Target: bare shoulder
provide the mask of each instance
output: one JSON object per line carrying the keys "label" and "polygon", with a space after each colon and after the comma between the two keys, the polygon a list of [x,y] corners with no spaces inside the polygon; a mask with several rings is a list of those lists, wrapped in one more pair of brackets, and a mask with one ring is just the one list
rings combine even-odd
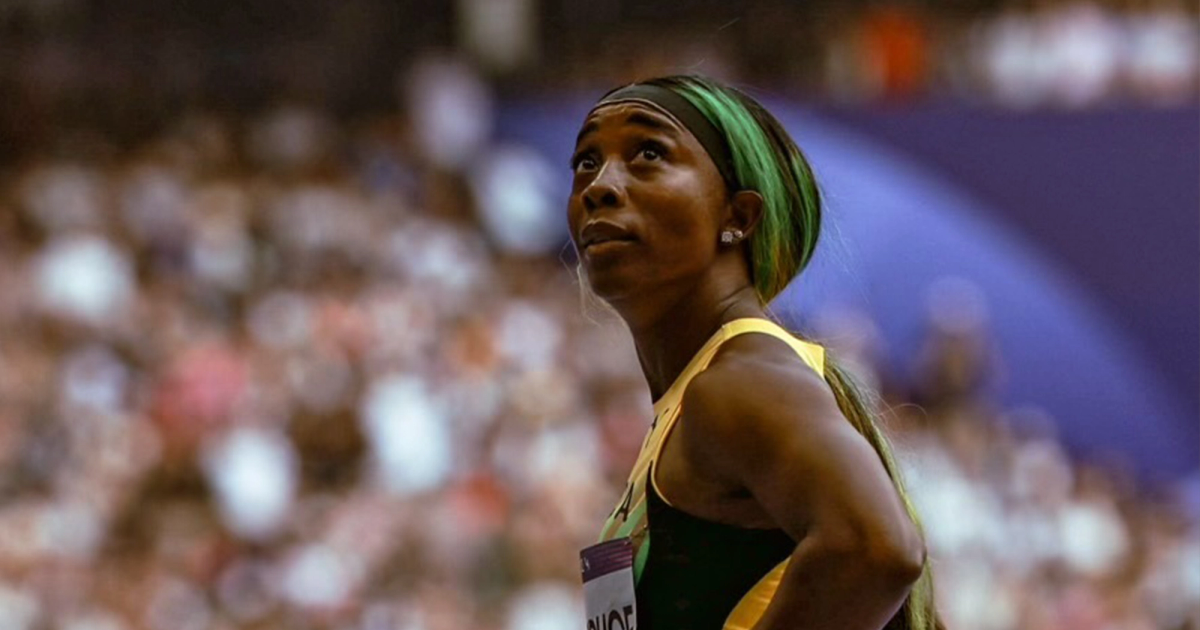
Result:
{"label": "bare shoulder", "polygon": [[730,487],[744,487],[754,491],[752,479],[771,477],[783,462],[819,464],[833,451],[823,447],[830,439],[854,438],[855,431],[845,419],[828,384],[783,341],[767,335],[744,334],[727,341],[708,368],[696,376],[689,385],[682,400],[682,412],[685,428],[681,438],[687,457],[715,480]]}
{"label": "bare shoulder", "polygon": [[683,404],[689,423],[698,424],[714,438],[736,434],[765,434],[769,437],[776,432],[800,429],[804,424],[843,421],[832,391],[823,378],[797,355],[793,349],[781,340],[767,335],[743,334],[726,342],[707,369],[696,376],[688,386],[683,399]]}

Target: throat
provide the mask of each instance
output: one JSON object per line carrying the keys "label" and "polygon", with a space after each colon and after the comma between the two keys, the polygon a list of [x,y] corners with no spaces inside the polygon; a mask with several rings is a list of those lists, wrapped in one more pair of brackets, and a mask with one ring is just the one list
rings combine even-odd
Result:
{"label": "throat", "polygon": [[699,352],[718,332],[725,323],[744,318],[766,318],[765,310],[755,300],[751,303],[739,300],[710,311],[707,317],[688,316],[662,318],[658,324],[634,331],[634,339],[640,364],[650,390],[652,401],[657,402],[669,391]]}

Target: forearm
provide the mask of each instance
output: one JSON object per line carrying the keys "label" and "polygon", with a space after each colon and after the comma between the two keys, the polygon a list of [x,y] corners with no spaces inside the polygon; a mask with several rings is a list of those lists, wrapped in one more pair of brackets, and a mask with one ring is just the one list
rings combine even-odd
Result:
{"label": "forearm", "polygon": [[901,607],[912,585],[920,574],[920,566],[911,560],[903,561],[898,554],[873,549],[867,544],[830,544],[815,536],[808,536],[796,547],[775,595],[760,621],[754,626],[754,630],[880,630]]}

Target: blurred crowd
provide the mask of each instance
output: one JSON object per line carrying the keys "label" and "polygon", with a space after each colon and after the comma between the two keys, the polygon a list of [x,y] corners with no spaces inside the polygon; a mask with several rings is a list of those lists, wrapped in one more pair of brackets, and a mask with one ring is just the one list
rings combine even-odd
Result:
{"label": "blurred crowd", "polygon": [[1038,107],[1075,108],[1133,104],[1163,106],[1196,103],[1200,74],[1200,24],[1195,4],[1170,0],[1033,0],[999,3],[994,9],[975,15],[957,15],[917,3],[883,4],[863,11],[836,30],[839,34],[825,41],[824,92],[837,99],[855,101],[910,101],[932,95],[1021,109]]}
{"label": "blurred crowd", "polygon": [[85,121],[142,140],[154,134],[182,108],[198,103],[227,111],[253,111],[282,97],[317,103],[338,114],[385,109],[393,104],[396,73],[424,51],[455,51],[470,59],[504,98],[587,92],[651,75],[694,71],[811,101],[847,104],[950,102],[1014,108],[1063,108],[1195,106],[1200,85],[1200,10],[1186,0],[962,0],[950,4],[910,0],[790,2],[786,0],[616,0],[600,3],[577,0],[342,0],[263,0],[250,5],[232,0],[184,0],[167,5],[149,0],[110,4],[92,0],[0,0],[0,127],[0,138],[23,150],[47,142],[61,123]]}
{"label": "blurred crowd", "polygon": [[728,3],[680,21],[668,10],[630,18],[615,12],[590,31],[561,33],[554,42],[566,50],[564,61],[539,66],[537,71],[567,85],[601,76],[616,84],[634,77],[686,71],[703,72],[812,101],[846,105],[952,102],[1016,109],[1046,108],[1073,109],[1140,106],[1165,107],[1196,104],[1200,82],[1200,15],[1195,4],[1177,0],[1021,0],[943,3],[893,0],[880,2],[805,3],[755,2],[733,8]]}
{"label": "blurred crowd", "polygon": [[[1197,48],[1196,7],[1166,0],[976,3],[940,13],[916,4],[754,3],[729,20],[722,2],[699,2],[696,20],[663,23],[651,3],[509,0],[391,3],[362,0],[287,3],[299,17],[271,22],[274,35],[255,40],[264,17],[187,1],[135,18],[79,0],[0,1],[0,211],[0,628],[7,630],[558,630],[583,621],[576,551],[594,540],[642,442],[651,405],[623,325],[581,293],[563,232],[561,172],[532,150],[493,142],[494,95],[510,90],[554,92],[682,68],[857,101],[905,99],[948,93],[1015,106],[1196,102]],[[1167,494],[1149,494],[1118,467],[1073,461],[1037,409],[994,409],[985,319],[941,302],[931,309],[928,349],[904,375],[879,371],[872,322],[847,312],[815,316],[812,331],[884,394],[887,423],[927,529],[942,611],[951,629],[1200,629],[1200,541],[1195,519]],[[460,49],[464,63],[408,54],[429,46]]]}
{"label": "blurred crowd", "polygon": [[[985,316],[970,292],[934,286],[930,303],[930,334],[901,395],[893,394],[888,404],[900,462],[919,512],[924,516],[939,606],[949,629],[1096,629],[1109,630],[1192,629],[1200,627],[1200,524],[1179,495],[1140,487],[1119,455],[1080,461],[1069,456],[1055,434],[1054,419],[1038,407],[1000,409],[986,395],[1002,366],[990,353]],[[947,304],[946,295],[968,297]],[[942,280],[939,284],[957,284],[960,280]]]}
{"label": "blurred crowd", "polygon": [[[76,135],[54,155],[0,171],[0,627],[10,630],[221,630],[269,628],[359,630],[558,630],[583,623],[576,551],[593,541],[642,441],[651,407],[628,336],[611,315],[582,298],[557,217],[559,202],[544,194],[555,172],[522,148],[488,145],[486,97],[462,65],[432,61],[410,77],[411,113],[339,124],[319,111],[288,105],[247,120],[185,115],[152,140],[124,150],[96,135]],[[943,614],[954,629],[1084,630],[1200,627],[1200,545],[1195,524],[1166,496],[1148,496],[1118,470],[1073,462],[1035,410],[994,410],[986,393],[991,363],[983,320],[973,309],[938,303],[931,311],[929,345],[909,375],[880,375],[873,370],[872,324],[848,314],[816,319],[814,333],[885,394],[888,421],[928,531]]]}

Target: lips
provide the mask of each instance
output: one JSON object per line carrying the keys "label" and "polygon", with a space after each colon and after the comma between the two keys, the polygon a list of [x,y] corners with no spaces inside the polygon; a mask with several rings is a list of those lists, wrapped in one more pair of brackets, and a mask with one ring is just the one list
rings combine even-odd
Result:
{"label": "lips", "polygon": [[580,234],[579,241],[581,248],[585,250],[593,246],[614,242],[630,242],[637,239],[631,232],[616,224],[605,221],[593,221],[585,226]]}

